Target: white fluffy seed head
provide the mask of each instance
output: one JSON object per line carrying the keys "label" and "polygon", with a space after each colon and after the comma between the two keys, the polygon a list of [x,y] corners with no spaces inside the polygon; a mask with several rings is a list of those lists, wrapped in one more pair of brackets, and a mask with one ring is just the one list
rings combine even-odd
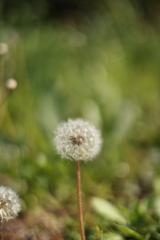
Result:
{"label": "white fluffy seed head", "polygon": [[68,122],[63,122],[60,124],[55,132],[54,143],[56,147],[58,154],[59,154],[64,158],[77,161],[78,160],[88,161],[95,157],[99,152],[101,147],[102,141],[99,130],[94,129],[96,128],[89,123],[89,122],[85,121],[82,119],[74,119],[76,120],[69,119]]}
{"label": "white fluffy seed head", "polygon": [[8,45],[5,43],[0,43],[0,56],[3,56],[7,54],[8,52]]}
{"label": "white fluffy seed head", "polygon": [[18,214],[21,208],[20,201],[18,195],[11,189],[7,187],[3,186],[1,186],[0,189],[0,221],[2,222],[10,220],[16,217]]}
{"label": "white fluffy seed head", "polygon": [[12,90],[14,90],[17,86],[17,81],[15,79],[11,78],[6,81],[6,85],[7,89]]}

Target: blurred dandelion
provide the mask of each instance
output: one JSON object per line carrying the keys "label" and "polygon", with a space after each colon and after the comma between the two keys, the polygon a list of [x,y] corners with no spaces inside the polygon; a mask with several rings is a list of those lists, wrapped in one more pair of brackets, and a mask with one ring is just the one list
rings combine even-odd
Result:
{"label": "blurred dandelion", "polygon": [[5,43],[0,43],[0,56],[3,56],[7,54],[8,52],[8,45]]}
{"label": "blurred dandelion", "polygon": [[18,214],[21,208],[20,201],[18,196],[16,192],[15,192],[11,189],[7,187],[3,186],[1,186],[0,189],[0,239],[2,240],[2,223],[10,220],[15,218]]}
{"label": "blurred dandelion", "polygon": [[16,217],[21,208],[20,201],[18,195],[11,189],[7,187],[3,186],[1,186],[0,189],[0,216],[1,222],[7,221]]}
{"label": "blurred dandelion", "polygon": [[81,184],[80,165],[80,161],[82,160],[86,162],[86,161],[91,160],[99,153],[101,147],[102,141],[100,134],[100,132],[93,126],[88,122],[83,120],[84,119],[74,119],[76,120],[69,119],[68,122],[64,122],[60,124],[55,132],[55,135],[54,142],[58,153],[64,158],[72,160],[75,160],[77,164],[77,185],[78,205],[79,219],[81,238],[83,240],[85,240],[85,235],[84,231],[83,218],[82,201],[81,192]]}
{"label": "blurred dandelion", "polygon": [[9,90],[14,90],[17,86],[17,81],[15,79],[11,78],[7,80],[5,86],[6,84],[6,88]]}

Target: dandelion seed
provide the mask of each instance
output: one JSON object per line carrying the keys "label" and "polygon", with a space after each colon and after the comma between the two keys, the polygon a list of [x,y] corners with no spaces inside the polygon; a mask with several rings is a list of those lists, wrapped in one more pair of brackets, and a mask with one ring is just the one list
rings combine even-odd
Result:
{"label": "dandelion seed", "polygon": [[18,195],[11,189],[7,187],[3,186],[1,186],[0,189],[0,218],[1,222],[7,221],[12,219],[16,217],[18,214],[21,208],[20,201]]}
{"label": "dandelion seed", "polygon": [[101,147],[102,141],[101,137],[100,136],[100,132],[93,126],[88,122],[78,118],[74,120],[70,119],[69,118],[68,122],[64,122],[60,124],[55,132],[55,136],[54,141],[58,154],[59,154],[64,158],[77,161],[80,160],[86,161],[90,160],[96,156],[99,152]]}

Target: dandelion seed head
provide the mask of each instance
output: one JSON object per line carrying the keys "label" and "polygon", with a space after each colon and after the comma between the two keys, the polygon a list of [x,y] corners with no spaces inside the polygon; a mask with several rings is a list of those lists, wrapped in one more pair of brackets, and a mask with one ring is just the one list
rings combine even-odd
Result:
{"label": "dandelion seed head", "polygon": [[3,186],[1,186],[0,189],[0,220],[1,222],[10,220],[16,217],[18,214],[21,208],[20,201],[18,195],[11,189],[7,187]]}
{"label": "dandelion seed head", "polygon": [[17,81],[15,79],[11,78],[7,80],[6,83],[6,87],[10,90],[14,90],[17,86]]}
{"label": "dandelion seed head", "polygon": [[0,56],[6,55],[8,52],[8,45],[5,43],[0,43]]}
{"label": "dandelion seed head", "polygon": [[74,120],[70,119],[69,118],[68,122],[64,122],[60,123],[60,124],[55,132],[54,143],[56,147],[58,154],[59,154],[64,158],[77,161],[78,160],[88,161],[95,157],[99,152],[101,147],[102,141],[100,134],[100,131],[99,131],[92,125],[88,122],[83,120],[79,118]]}

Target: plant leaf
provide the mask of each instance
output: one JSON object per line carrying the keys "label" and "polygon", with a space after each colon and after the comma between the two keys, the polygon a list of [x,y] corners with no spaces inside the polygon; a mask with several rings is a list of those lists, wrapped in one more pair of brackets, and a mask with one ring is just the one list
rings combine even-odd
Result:
{"label": "plant leaf", "polygon": [[103,199],[97,197],[93,197],[91,200],[91,205],[94,210],[99,214],[108,220],[119,223],[124,224],[126,224],[126,220],[121,214],[118,209],[109,202]]}
{"label": "plant leaf", "polygon": [[116,224],[114,224],[118,229],[120,232],[126,236],[134,237],[135,238],[139,240],[147,240],[145,238],[138,233],[131,229],[127,227]]}

